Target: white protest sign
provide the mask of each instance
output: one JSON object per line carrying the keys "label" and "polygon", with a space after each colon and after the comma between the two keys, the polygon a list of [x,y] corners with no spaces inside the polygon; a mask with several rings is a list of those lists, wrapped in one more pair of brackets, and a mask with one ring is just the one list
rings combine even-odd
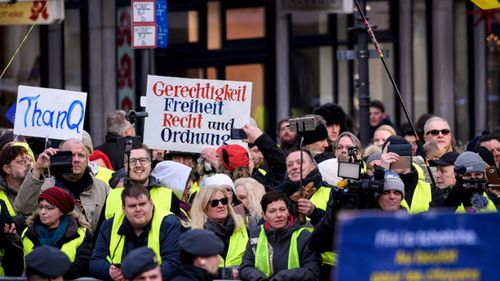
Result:
{"label": "white protest sign", "polygon": [[219,146],[225,143],[240,144],[246,148],[246,144],[241,141],[230,139],[231,128],[240,128],[244,125],[249,123],[251,103],[252,83],[246,82],[177,78],[173,77],[165,77],[149,75],[148,78],[146,99],[146,110],[149,115],[145,120],[144,141],[150,148],[192,152],[198,153],[207,146]]}
{"label": "white protest sign", "polygon": [[87,93],[54,89],[24,86],[19,86],[18,91],[16,110],[14,126],[14,134],[21,135],[64,140],[71,138],[81,139],[85,114],[85,110]]}

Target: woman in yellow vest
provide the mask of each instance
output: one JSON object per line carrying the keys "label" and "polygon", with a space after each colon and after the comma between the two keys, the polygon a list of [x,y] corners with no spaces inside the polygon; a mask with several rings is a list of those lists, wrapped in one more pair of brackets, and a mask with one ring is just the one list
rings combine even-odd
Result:
{"label": "woman in yellow vest", "polygon": [[219,266],[219,279],[239,279],[239,274],[238,270],[243,256],[248,239],[248,235],[243,218],[236,214],[229,203],[228,194],[225,187],[221,186],[212,186],[208,185],[200,189],[193,203],[191,210],[192,226],[196,228],[209,230],[215,233],[224,243],[224,250],[221,254],[221,262]]}
{"label": "woman in yellow vest", "polygon": [[46,245],[58,248],[67,255],[72,264],[70,270],[64,275],[64,279],[74,279],[88,275],[88,265],[91,253],[90,225],[83,215],[74,211],[75,201],[68,192],[61,188],[57,187],[53,187],[45,190],[40,194],[38,201],[38,209],[27,220],[27,228],[23,231],[22,236],[25,257],[36,247]]}
{"label": "woman in yellow vest", "polygon": [[261,201],[263,216],[265,220],[264,224],[251,230],[250,237],[240,270],[240,276],[242,281],[273,280],[319,280],[320,264],[321,260],[320,255],[314,252],[308,247],[308,243],[311,233],[290,215],[287,204],[287,199],[285,195],[277,191],[271,191],[264,195]]}

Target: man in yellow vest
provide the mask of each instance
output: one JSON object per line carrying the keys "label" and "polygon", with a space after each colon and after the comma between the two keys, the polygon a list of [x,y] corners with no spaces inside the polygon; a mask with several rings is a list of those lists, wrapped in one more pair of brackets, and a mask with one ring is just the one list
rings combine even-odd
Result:
{"label": "man in yellow vest", "polygon": [[[431,185],[425,180],[425,176],[422,169],[418,166],[412,163],[411,156],[401,156],[394,152],[388,152],[389,145],[410,145],[407,140],[399,136],[390,136],[383,145],[383,152],[381,158],[381,166],[386,170],[392,170],[398,174],[405,185],[404,197],[401,205],[406,208],[410,214],[414,214],[428,211],[432,198],[432,194]],[[402,163],[403,157],[407,157],[407,166],[405,167],[400,166],[396,167],[394,163]]]}
{"label": "man in yellow vest", "polygon": [[132,250],[144,246],[151,248],[155,253],[161,266],[161,270],[164,280],[169,280],[175,276],[180,265],[179,248],[178,239],[181,233],[180,222],[175,216],[168,212],[154,206],[149,191],[141,185],[136,183],[130,183],[123,191],[121,195],[123,212],[104,222],[99,233],[89,266],[90,272],[93,277],[103,280],[123,280],[123,275],[121,267],[122,261]]}
{"label": "man in yellow vest", "polygon": [[493,200],[497,201],[497,197],[488,187],[488,181],[486,177],[486,164],[481,157],[476,153],[467,151],[460,154],[455,161],[455,168],[457,180],[455,187],[452,188],[444,205],[455,208],[457,213],[478,213],[497,212],[499,207],[495,205]]}
{"label": "man in yellow vest", "polygon": [[17,215],[13,207],[15,199],[23,181],[30,169],[33,162],[32,158],[24,147],[10,144],[0,151],[0,163],[1,167],[0,172],[1,177],[0,182],[0,199],[4,200],[4,201],[11,216]]}
{"label": "man in yellow vest", "polygon": [[259,227],[254,228],[250,233],[250,238],[240,268],[240,278],[244,281],[273,280],[318,280],[319,276],[319,270],[320,256],[311,250],[308,245],[309,239],[311,234],[306,228],[302,227],[298,221],[289,213],[287,202],[287,197],[283,193],[276,191],[271,191],[263,196],[261,202],[265,223]]}
{"label": "man in yellow vest", "polygon": [[[173,213],[178,216],[181,216],[179,204],[179,201],[173,193],[171,189],[162,186],[156,178],[151,175],[152,170],[151,151],[146,145],[142,145],[142,147],[137,149],[132,149],[130,152],[130,162],[125,155],[125,165],[126,167],[130,166],[129,177],[128,181],[139,184],[147,188],[156,207]],[[121,202],[120,197],[123,190],[123,186],[117,186],[111,190],[106,200],[105,217],[107,220],[117,213],[121,213]]]}

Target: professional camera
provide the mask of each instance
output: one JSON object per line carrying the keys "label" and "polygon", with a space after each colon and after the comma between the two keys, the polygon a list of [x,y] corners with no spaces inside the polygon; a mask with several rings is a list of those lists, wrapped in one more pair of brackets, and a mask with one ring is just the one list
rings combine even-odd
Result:
{"label": "professional camera", "polygon": [[374,176],[373,178],[369,178],[366,174],[361,174],[361,167],[362,163],[356,159],[357,149],[355,148],[348,148],[349,161],[339,161],[338,176],[344,178],[346,185],[342,188],[339,187],[337,205],[338,203],[341,209],[355,209],[372,208],[376,206],[374,193],[382,193],[384,189],[384,169],[381,167],[375,167]]}

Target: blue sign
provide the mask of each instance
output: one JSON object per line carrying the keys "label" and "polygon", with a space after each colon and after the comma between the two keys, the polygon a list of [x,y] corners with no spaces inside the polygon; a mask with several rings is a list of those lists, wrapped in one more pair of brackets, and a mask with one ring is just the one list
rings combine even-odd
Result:
{"label": "blue sign", "polygon": [[167,0],[156,0],[156,14],[157,36],[157,48],[166,48],[168,45],[168,28],[167,5]]}
{"label": "blue sign", "polygon": [[498,235],[500,231],[500,213],[459,215],[455,214],[433,213],[412,216],[405,214],[370,214],[366,213],[352,214],[339,216],[339,234],[336,242],[338,246],[338,259],[335,280],[368,280],[372,281],[385,280],[397,281],[452,280],[498,280],[498,267],[500,259],[500,248],[498,244]]}
{"label": "blue sign", "polygon": [[15,119],[16,107],[16,103],[14,103],[7,111],[5,114],[5,116],[9,121],[12,125],[14,125]]}

